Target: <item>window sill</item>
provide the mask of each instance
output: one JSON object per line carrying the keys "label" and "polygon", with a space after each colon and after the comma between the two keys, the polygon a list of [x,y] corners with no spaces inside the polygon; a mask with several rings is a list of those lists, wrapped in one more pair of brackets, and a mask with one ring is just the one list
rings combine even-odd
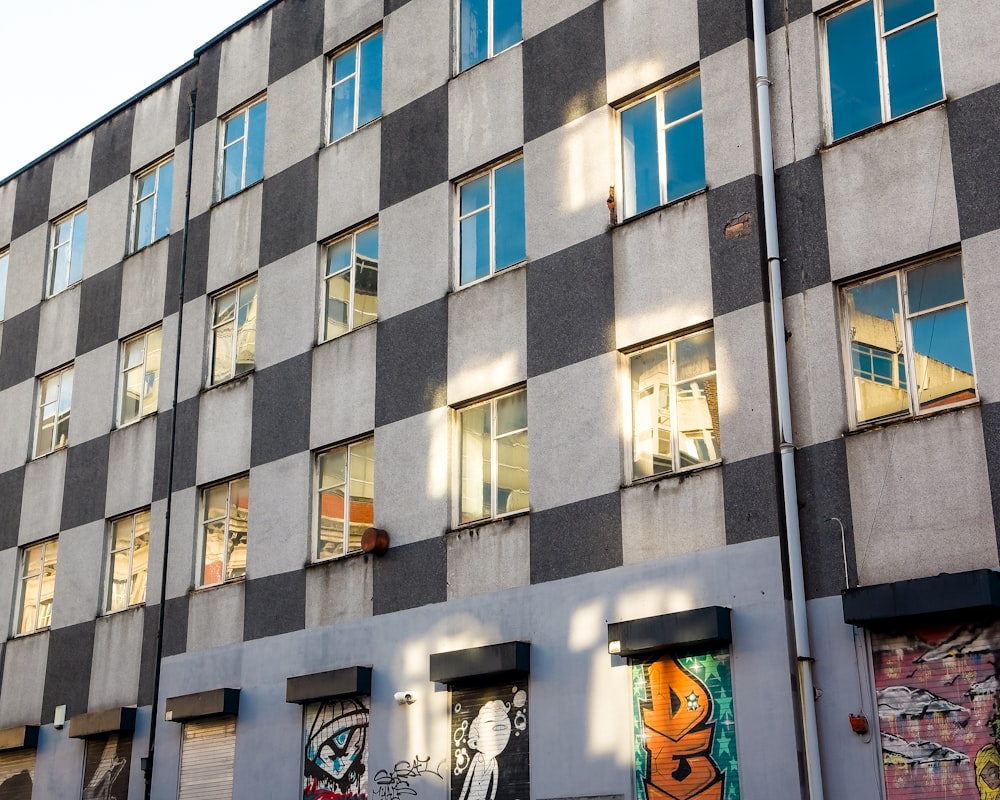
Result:
{"label": "window sill", "polygon": [[111,430],[112,432],[131,428],[146,420],[157,417],[159,410],[155,410],[130,421],[116,423],[114,427]]}
{"label": "window sill", "polygon": [[979,408],[982,404],[978,396],[976,399],[921,413],[916,415],[908,414],[904,416],[896,416],[889,418],[882,418],[858,424],[841,435],[845,437],[851,437],[874,431],[915,422],[919,422],[937,417],[962,411],[972,408]]}
{"label": "window sill", "polygon": [[29,463],[41,460],[65,451],[69,449],[70,445],[67,441],[67,444],[55,448],[44,453],[33,455],[29,458]]}
{"label": "window sill", "polygon": [[101,618],[109,618],[130,611],[134,612],[146,608],[146,602],[142,600],[142,602],[130,605],[123,608],[106,610],[101,613]]}
{"label": "window sill", "polygon": [[206,385],[200,390],[200,395],[223,387],[233,387],[241,383],[246,382],[255,373],[255,369],[251,369],[238,375],[228,378],[213,384]]}
{"label": "window sill", "polygon": [[134,250],[127,251],[123,256],[123,261],[127,261],[134,256],[138,255],[150,249],[163,242],[168,241],[170,237],[170,232]]}
{"label": "window sill", "polygon": [[468,533],[475,532],[483,528],[500,523],[512,524],[518,519],[529,516],[531,512],[529,508],[502,515],[458,525],[451,529],[446,531],[446,535],[458,535],[464,533]]}
{"label": "window sill", "polygon": [[381,115],[355,128],[350,132],[336,139],[331,139],[326,141],[320,146],[319,151],[325,150],[346,141],[350,139],[360,132],[374,126],[382,120],[382,115]]}
{"label": "window sill", "polygon": [[263,183],[266,178],[263,177],[224,197],[220,197],[211,204],[210,209],[211,210],[224,203],[247,192],[251,189]]}
{"label": "window sill", "polygon": [[43,302],[52,299],[80,286],[83,280],[82,278],[51,294],[46,294],[43,298]]}
{"label": "window sill", "polygon": [[343,562],[361,557],[365,557],[369,554],[359,548],[358,550],[350,551],[340,555],[320,559],[310,560],[304,565],[305,569],[309,569]]}
{"label": "window sill", "polygon": [[525,268],[529,264],[529,259],[524,259],[487,275],[464,284],[460,284],[451,289],[450,294],[457,292],[463,291],[469,288],[485,283],[489,281]]}
{"label": "window sill", "polygon": [[608,226],[611,231],[639,220],[654,215],[666,209],[683,204],[706,193],[710,187],[706,186],[696,191],[654,207],[635,214]]}
{"label": "window sill", "polygon": [[723,465],[723,460],[719,459],[682,470],[668,473],[662,473],[635,479],[621,487],[623,489],[634,487],[660,483],[662,481],[669,481],[674,480],[681,482],[692,476],[711,470],[717,469]]}
{"label": "window sill", "polygon": [[501,56],[520,47],[523,43],[523,39],[500,51],[464,68],[458,67],[456,71],[452,76],[451,81],[463,75],[467,74],[478,67],[483,64],[489,63]]}
{"label": "window sill", "polygon": [[946,105],[948,101],[947,97],[928,105],[891,119],[880,122],[874,125],[841,137],[817,148],[817,153],[822,154],[832,150],[847,142],[853,141],[933,109]]}
{"label": "window sill", "polygon": [[13,633],[11,637],[12,640],[28,639],[28,638],[39,635],[49,633],[51,629],[51,626],[45,626],[26,633]]}
{"label": "window sill", "polygon": [[235,585],[244,584],[247,579],[245,574],[239,577],[216,584],[195,586],[189,590],[189,595],[196,595],[210,592]]}
{"label": "window sill", "polygon": [[377,324],[379,320],[376,318],[355,327],[345,332],[327,339],[318,340],[313,347],[320,347],[329,343],[344,339],[360,331],[364,330]]}

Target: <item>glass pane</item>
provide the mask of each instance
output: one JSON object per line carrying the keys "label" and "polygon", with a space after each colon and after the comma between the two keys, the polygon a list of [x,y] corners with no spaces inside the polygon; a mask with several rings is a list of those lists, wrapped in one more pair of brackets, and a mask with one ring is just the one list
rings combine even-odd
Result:
{"label": "glass pane", "polygon": [[334,59],[333,66],[333,80],[336,83],[354,74],[357,61],[357,51],[356,47],[352,47]]}
{"label": "glass pane", "polygon": [[204,519],[209,520],[215,520],[225,518],[228,501],[228,484],[221,484],[210,487],[205,491],[205,496]]}
{"label": "glass pane", "polygon": [[152,196],[156,186],[156,171],[155,169],[137,178],[136,189],[136,199],[139,200]]}
{"label": "glass pane", "polygon": [[666,89],[664,93],[664,123],[669,124],[701,110],[701,89],[700,76],[696,76],[688,80]]}
{"label": "glass pane", "polygon": [[873,3],[867,2],[827,19],[826,25],[833,123],[833,137],[837,139],[881,122],[881,106],[879,82],[877,44]]}
{"label": "glass pane", "polygon": [[225,135],[224,144],[229,145],[243,137],[245,129],[246,115],[242,111],[228,120],[225,125]]}
{"label": "glass pane", "polygon": [[522,36],[521,19],[521,0],[494,0],[493,8],[494,16],[494,33],[493,54],[498,53],[512,46],[521,40]]}
{"label": "glass pane", "polygon": [[667,200],[671,201],[704,188],[706,184],[704,150],[703,117],[697,116],[666,130],[667,176]]}
{"label": "glass pane", "polygon": [[884,0],[884,30],[889,32],[898,27],[920,17],[934,12],[935,0]]}
{"label": "glass pane", "polygon": [[669,395],[670,389],[669,362],[669,343],[633,356],[630,363],[633,419],[633,477],[640,478],[673,470]]}
{"label": "glass pane", "polygon": [[67,243],[70,238],[72,230],[72,218],[68,218],[56,224],[53,239],[54,246],[58,246]]}
{"label": "glass pane", "polygon": [[525,391],[519,391],[510,395],[496,399],[497,415],[497,427],[496,436],[499,437],[515,431],[527,428],[527,404]]}
{"label": "glass pane", "polygon": [[137,249],[146,246],[152,241],[153,223],[153,198],[150,197],[144,200],[136,206],[136,214],[134,248]]}
{"label": "glass pane", "polygon": [[961,261],[960,257],[956,256],[909,270],[906,274],[908,312],[911,314],[963,300],[964,296]]}
{"label": "glass pane", "polygon": [[365,529],[373,525],[374,479],[374,454],[373,441],[369,440],[351,446],[350,472],[351,472],[349,517],[350,523],[348,550],[360,550],[360,539]]}
{"label": "glass pane", "polygon": [[223,197],[227,197],[243,188],[243,158],[244,144],[242,140],[236,144],[229,146],[224,150],[223,179]]}
{"label": "glass pane", "polygon": [[68,412],[71,405],[74,371],[70,368],[65,370],[58,376],[59,396],[58,408],[60,412]]}
{"label": "glass pane", "polygon": [[381,116],[382,110],[382,33],[378,34],[362,42],[360,46],[360,91],[358,115],[358,126],[362,125]]}
{"label": "glass pane", "polygon": [[460,69],[465,70],[487,58],[488,20],[488,0],[461,0],[459,37],[460,41]]}
{"label": "glass pane", "polygon": [[658,131],[655,96],[639,104],[623,111],[621,115],[624,180],[625,216],[631,216],[661,204],[658,156]]}
{"label": "glass pane", "polygon": [[35,577],[24,581],[23,586],[21,617],[21,623],[19,629],[19,633],[23,634],[32,632],[36,629],[36,625],[38,613],[38,595],[40,584],[40,577]]}
{"label": "glass pane", "polygon": [[213,354],[212,383],[217,383],[233,376],[233,344],[234,324],[230,322],[215,328],[213,343]]}
{"label": "glass pane", "polygon": [[26,577],[34,575],[40,574],[42,565],[42,546],[38,545],[26,549],[23,559],[23,568],[22,575]]}
{"label": "glass pane", "polygon": [[121,404],[121,422],[124,424],[138,419],[141,413],[141,399],[143,388],[143,372],[140,367],[129,371],[123,374]]}
{"label": "glass pane", "polygon": [[236,359],[235,374],[241,374],[253,368],[255,361],[256,311],[256,282],[242,286],[239,290],[239,306],[237,310],[237,326]]}
{"label": "glass pane", "polygon": [[4,317],[4,313],[6,289],[9,257],[6,253],[0,256],[0,322]]}
{"label": "glass pane", "polygon": [[676,418],[675,424],[678,432],[678,469],[721,458],[718,436],[719,425],[718,412],[718,395],[715,375],[677,385]]}
{"label": "glass pane", "polygon": [[928,314],[911,321],[911,325],[918,396],[921,410],[976,398],[976,393],[966,311],[963,305]]}
{"label": "glass pane", "polygon": [[230,483],[230,507],[229,511],[231,523],[236,522],[243,522],[243,530],[246,530],[246,522],[248,518],[249,488],[249,479],[244,478],[235,480]]}
{"label": "glass pane", "polygon": [[345,333],[349,328],[349,304],[351,291],[350,284],[350,270],[345,270],[340,273],[327,279],[327,291],[324,338],[329,339]]}
{"label": "glass pane", "polygon": [[47,570],[54,569],[57,560],[58,548],[58,539],[53,539],[43,544],[44,568]]}
{"label": "glass pane", "polygon": [[487,207],[490,201],[489,178],[487,174],[461,185],[460,190],[460,215],[465,215],[479,209]]}
{"label": "glass pane", "polygon": [[82,211],[74,216],[72,238],[71,245],[72,249],[71,258],[71,264],[69,276],[69,283],[71,284],[80,280],[82,276],[84,243],[86,228],[86,212]]}
{"label": "glass pane", "polygon": [[235,312],[237,296],[237,292],[233,291],[215,297],[214,308],[213,325],[231,321],[235,316]]}
{"label": "glass pane", "polygon": [[227,556],[226,580],[232,580],[244,576],[246,572],[246,560],[247,532],[245,526],[231,526],[227,545],[228,549]]}
{"label": "glass pane", "polygon": [[354,101],[355,81],[353,77],[336,85],[333,90],[331,117],[331,140],[336,140],[354,131]]}
{"label": "glass pane", "polygon": [[490,230],[488,210],[484,210],[473,216],[462,220],[460,228],[460,283],[464,284],[489,275],[490,271]]}
{"label": "glass pane", "polygon": [[132,561],[130,594],[128,600],[129,606],[145,602],[147,578],[149,544],[148,513],[146,516],[145,525],[140,529],[141,520],[137,517],[137,529]]}
{"label": "glass pane", "polygon": [[495,225],[496,269],[499,270],[525,260],[525,213],[523,160],[518,160],[498,168],[495,173]]}
{"label": "glass pane", "polygon": [[114,553],[111,560],[111,584],[109,588],[108,609],[112,611],[123,609],[128,606],[129,590],[129,551]]}
{"label": "glass pane", "polygon": [[169,234],[172,197],[173,161],[162,165],[159,169],[159,179],[157,188],[154,239],[161,238]]}
{"label": "glass pane", "polygon": [[202,559],[203,568],[202,573],[202,584],[207,585],[217,584],[223,582],[223,552],[225,529],[223,521],[205,523]]}
{"label": "glass pane", "polygon": [[340,488],[328,490],[320,494],[320,524],[316,557],[320,559],[338,556],[344,554],[344,490],[342,486]]}
{"label": "glass pane", "polygon": [[679,382],[710,372],[714,372],[716,368],[714,344],[714,334],[713,330],[707,330],[683,338],[677,341],[675,346],[676,370],[675,380]]}
{"label": "glass pane", "polygon": [[529,504],[528,489],[528,433],[525,431],[497,440],[497,514],[502,514],[527,509]]}
{"label": "glass pane", "polygon": [[145,345],[145,337],[140,337],[129,341],[125,343],[124,366],[125,369],[130,369],[134,367],[142,365],[144,357]]}
{"label": "glass pane", "polygon": [[460,521],[464,523],[489,517],[491,513],[491,434],[490,403],[463,410],[460,415],[461,439],[461,478],[460,501]]}
{"label": "glass pane", "polygon": [[932,18],[893,35],[886,40],[886,48],[891,116],[896,117],[943,99],[943,94],[938,47],[937,20]]}
{"label": "glass pane", "polygon": [[378,276],[378,226],[357,233],[355,241],[356,261],[354,308],[354,327],[376,320],[378,311],[377,302]]}
{"label": "glass pane", "polygon": [[245,186],[263,178],[263,170],[265,135],[266,101],[262,101],[250,107],[248,114],[249,118],[245,178]]}
{"label": "glass pane", "polygon": [[50,452],[54,449],[55,417],[55,404],[43,406],[40,413],[35,445],[35,455],[41,455]]}
{"label": "glass pane", "polygon": [[319,485],[321,489],[342,485],[346,480],[345,474],[346,464],[346,449],[342,447],[320,455],[319,460]]}
{"label": "glass pane", "polygon": [[143,386],[143,401],[142,414],[148,414],[153,412],[157,409],[159,388],[158,379],[160,366],[161,344],[161,330],[156,330],[149,333],[146,338],[147,348]]}
{"label": "glass pane", "polygon": [[129,517],[117,520],[112,525],[112,550],[116,551],[129,548],[132,542],[133,521],[133,517]]}
{"label": "glass pane", "polygon": [[331,244],[327,248],[327,259],[326,274],[329,275],[346,269],[351,265],[352,251],[352,245],[351,238],[349,237]]}

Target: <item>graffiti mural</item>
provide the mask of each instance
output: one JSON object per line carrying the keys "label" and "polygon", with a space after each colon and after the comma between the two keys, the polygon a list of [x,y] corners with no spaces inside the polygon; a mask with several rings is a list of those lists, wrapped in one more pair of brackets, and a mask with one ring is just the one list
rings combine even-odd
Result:
{"label": "graffiti mural", "polygon": [[658,660],[632,663],[633,710],[636,800],[739,800],[739,789],[731,676],[728,650],[703,655],[682,657],[666,655]]}
{"label": "graffiti mural", "polygon": [[367,697],[356,696],[328,700],[309,705],[305,709],[304,767],[303,800],[366,800],[368,793],[368,744],[369,702]]}
{"label": "graffiti mural", "polygon": [[899,634],[872,634],[872,649],[884,773],[888,800],[943,796],[1000,800],[1000,714],[996,702],[1000,648],[1000,623],[989,625],[956,625],[925,628]]}
{"label": "graffiti mural", "polygon": [[529,800],[528,719],[528,696],[526,683],[517,682],[496,687],[456,688],[451,689],[451,725],[452,741],[451,800]]}
{"label": "graffiti mural", "polygon": [[430,757],[422,758],[415,755],[412,761],[400,761],[395,764],[392,770],[381,769],[375,774],[374,779],[380,800],[400,800],[407,797],[414,797],[418,795],[417,788],[411,784],[411,780],[425,776],[434,776],[444,781],[444,777],[441,773],[445,768],[443,760],[436,768],[430,767]]}
{"label": "graffiti mural", "polygon": [[84,763],[84,787],[82,795],[83,800],[126,800],[128,795],[129,767],[132,745],[132,736],[127,734],[113,734],[106,736],[87,739]]}

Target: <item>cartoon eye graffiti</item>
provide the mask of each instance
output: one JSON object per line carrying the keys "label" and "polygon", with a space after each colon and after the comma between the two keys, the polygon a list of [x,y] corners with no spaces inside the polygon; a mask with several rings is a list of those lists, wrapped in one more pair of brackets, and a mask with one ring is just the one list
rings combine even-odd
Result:
{"label": "cartoon eye graffiti", "polygon": [[522,708],[526,705],[527,699],[527,693],[523,690],[518,690],[514,693],[513,702],[513,706],[516,708]]}
{"label": "cartoon eye graffiti", "polygon": [[526,716],[523,710],[519,710],[515,713],[514,722],[514,726],[518,732],[526,730],[527,725]]}
{"label": "cartoon eye graffiti", "polygon": [[455,750],[455,766],[454,771],[455,775],[460,775],[469,764],[469,757],[468,750],[464,747]]}

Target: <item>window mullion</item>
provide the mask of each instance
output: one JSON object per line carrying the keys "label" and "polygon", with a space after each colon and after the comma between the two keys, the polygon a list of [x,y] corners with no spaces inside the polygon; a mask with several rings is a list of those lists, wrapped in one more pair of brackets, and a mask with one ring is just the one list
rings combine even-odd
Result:
{"label": "window mullion", "polygon": [[349,550],[350,510],[350,506],[351,488],[350,484],[352,453],[352,448],[347,445],[346,452],[343,480],[344,492],[344,510],[342,536],[342,541],[343,553],[346,554]]}
{"label": "window mullion", "polygon": [[497,485],[498,479],[498,461],[497,424],[498,420],[497,407],[497,403],[495,399],[489,401],[490,405],[490,418],[491,422],[490,439],[490,460],[491,502],[490,515],[494,517],[499,514]]}
{"label": "window mullion", "polygon": [[355,66],[354,71],[354,83],[355,87],[353,101],[353,109],[352,130],[356,130],[359,126],[359,111],[360,105],[361,83],[360,69],[361,63],[360,57],[361,45],[361,41],[354,45]]}
{"label": "window mullion", "polygon": [[496,169],[491,169],[489,173],[489,257],[490,275],[496,274],[496,220],[495,211],[496,207],[495,196],[495,181]]}
{"label": "window mullion", "polygon": [[878,45],[877,50],[879,77],[881,114],[881,121],[885,122],[891,119],[891,113],[890,92],[886,46],[887,36],[885,32],[883,0],[871,0],[875,5],[875,20],[877,41]]}
{"label": "window mullion", "polygon": [[896,282],[898,295],[897,300],[901,318],[898,335],[900,337],[902,354],[907,375],[907,393],[911,417],[918,413],[919,378],[917,371],[915,355],[912,351],[911,341],[910,314],[907,299],[907,271],[901,271]]}
{"label": "window mullion", "polygon": [[487,58],[492,58],[494,55],[494,0],[487,0]]}
{"label": "window mullion", "polygon": [[665,107],[664,91],[662,89],[656,96],[657,133],[658,139],[657,153],[660,190],[660,203],[665,204],[669,199],[667,193],[667,165],[666,142]]}
{"label": "window mullion", "polygon": [[679,438],[677,430],[677,393],[676,382],[677,378],[676,359],[676,341],[670,343],[669,353],[668,380],[670,424],[671,456],[672,472],[678,472],[680,467],[679,460]]}

